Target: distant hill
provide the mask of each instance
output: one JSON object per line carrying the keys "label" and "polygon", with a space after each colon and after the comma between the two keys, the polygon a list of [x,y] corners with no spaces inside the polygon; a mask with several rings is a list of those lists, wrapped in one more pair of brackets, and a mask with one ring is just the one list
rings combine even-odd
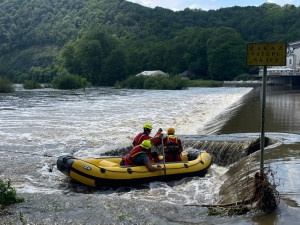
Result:
{"label": "distant hill", "polygon": [[[266,3],[258,7],[234,7],[208,11],[187,9],[178,12],[158,7],[152,9],[122,0],[0,0],[0,74],[8,76],[13,80],[26,78],[30,67],[40,67],[44,69],[52,65],[53,60],[58,60],[57,56],[65,44],[72,40],[76,41],[95,29],[103,30],[122,43],[128,59],[126,74],[132,74],[146,70],[154,70],[159,69],[169,73],[179,73],[189,69],[197,73],[196,78],[213,78],[212,74],[218,74],[212,65],[213,49],[221,50],[227,48],[227,53],[230,48],[219,44],[232,39],[236,40],[227,46],[242,45],[240,38],[245,42],[289,42],[299,40],[300,34],[300,8],[292,5],[279,6],[275,4]],[[225,34],[223,41],[219,33],[223,28],[227,29],[225,33],[232,33],[234,37]],[[236,70],[236,75],[242,70],[249,73],[249,69],[243,67]],[[231,79],[232,77],[220,77],[216,79]],[[220,45],[213,45],[213,40]],[[219,34],[219,38],[212,37]]]}

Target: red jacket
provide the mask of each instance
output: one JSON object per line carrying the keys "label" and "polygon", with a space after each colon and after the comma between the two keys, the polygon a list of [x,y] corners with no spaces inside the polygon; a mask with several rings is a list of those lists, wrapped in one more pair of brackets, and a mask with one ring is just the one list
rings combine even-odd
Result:
{"label": "red jacket", "polygon": [[136,146],[140,144],[145,140],[151,139],[152,137],[144,133],[140,133],[134,138],[133,145]]}
{"label": "red jacket", "polygon": [[164,148],[165,153],[175,154],[179,154],[181,153],[183,148],[182,147],[181,141],[177,136],[173,135],[168,135],[168,136],[164,138]]}
{"label": "red jacket", "polygon": [[[144,133],[140,133],[134,138],[133,145],[135,146],[140,145],[144,140],[148,140],[152,138],[152,137]],[[153,144],[156,146],[157,146],[162,143],[160,141],[159,139],[154,141],[153,140]],[[154,136],[158,136],[161,134],[159,133],[158,133]]]}
{"label": "red jacket", "polygon": [[138,146],[134,147],[129,153],[122,158],[123,162],[124,160],[124,165],[126,166],[131,165],[135,165],[134,160],[142,154],[147,154],[147,157],[148,155],[150,162],[152,158],[152,157],[149,151],[145,151],[144,148],[143,150],[139,144]]}

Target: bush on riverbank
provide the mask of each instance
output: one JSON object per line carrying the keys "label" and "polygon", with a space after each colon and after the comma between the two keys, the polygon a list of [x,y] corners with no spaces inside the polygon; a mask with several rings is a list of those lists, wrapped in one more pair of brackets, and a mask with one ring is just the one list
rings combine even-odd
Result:
{"label": "bush on riverbank", "polygon": [[24,89],[36,89],[41,88],[41,86],[37,81],[33,80],[25,80],[23,85]]}
{"label": "bush on riverbank", "polygon": [[11,186],[11,182],[9,179],[6,184],[4,181],[0,179],[0,203],[2,207],[3,208],[7,206],[15,203],[19,203],[24,201],[24,198],[22,197],[18,197],[16,194],[16,190],[12,187]]}
{"label": "bush on riverbank", "polygon": [[242,81],[255,80],[255,77],[253,75],[249,74],[242,74],[238,76],[233,80],[238,81]]}
{"label": "bush on riverbank", "polygon": [[53,88],[60,89],[74,89],[85,88],[90,85],[86,78],[81,77],[77,75],[70,74],[67,70],[63,70],[63,71],[57,73],[57,76],[52,80],[51,85]]}
{"label": "bush on riverbank", "polygon": [[146,89],[167,90],[178,90],[185,89],[187,86],[187,81],[189,80],[184,79],[178,75],[174,76],[166,76],[159,75],[155,76],[149,76],[151,77],[143,76],[131,76],[129,77],[125,80],[120,82],[116,82],[115,87],[116,88],[120,88],[139,89]]}
{"label": "bush on riverbank", "polygon": [[219,87],[223,86],[223,81],[208,80],[204,80],[198,79],[200,80],[188,80],[188,87]]}
{"label": "bush on riverbank", "polygon": [[0,93],[9,93],[14,91],[14,87],[12,82],[8,79],[5,77],[0,77]]}

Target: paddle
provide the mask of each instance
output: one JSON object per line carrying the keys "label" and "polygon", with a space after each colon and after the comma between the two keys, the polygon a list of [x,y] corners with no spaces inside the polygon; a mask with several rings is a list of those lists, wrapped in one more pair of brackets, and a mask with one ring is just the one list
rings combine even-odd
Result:
{"label": "paddle", "polygon": [[[165,154],[164,150],[163,137],[161,137],[162,146],[163,158],[163,162],[165,168]],[[165,175],[166,177],[166,170],[164,170]]]}

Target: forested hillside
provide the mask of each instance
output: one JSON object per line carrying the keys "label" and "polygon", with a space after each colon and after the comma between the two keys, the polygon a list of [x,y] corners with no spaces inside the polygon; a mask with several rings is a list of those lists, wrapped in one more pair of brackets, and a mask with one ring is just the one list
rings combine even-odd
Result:
{"label": "forested hillside", "polygon": [[300,8],[292,5],[279,6],[275,4],[266,3],[258,7],[234,7],[208,11],[187,9],[177,12],[157,7],[152,9],[122,0],[0,0],[0,75],[4,75],[16,82],[22,82],[33,77],[40,82],[50,82],[57,72],[66,69],[71,73],[85,77],[95,85],[111,85],[117,80],[122,80],[131,74],[135,74],[144,70],[162,70],[171,74],[177,74],[187,70],[193,71],[194,78],[229,80],[252,68],[245,68],[245,56],[246,42],[288,42],[300,40]]}

